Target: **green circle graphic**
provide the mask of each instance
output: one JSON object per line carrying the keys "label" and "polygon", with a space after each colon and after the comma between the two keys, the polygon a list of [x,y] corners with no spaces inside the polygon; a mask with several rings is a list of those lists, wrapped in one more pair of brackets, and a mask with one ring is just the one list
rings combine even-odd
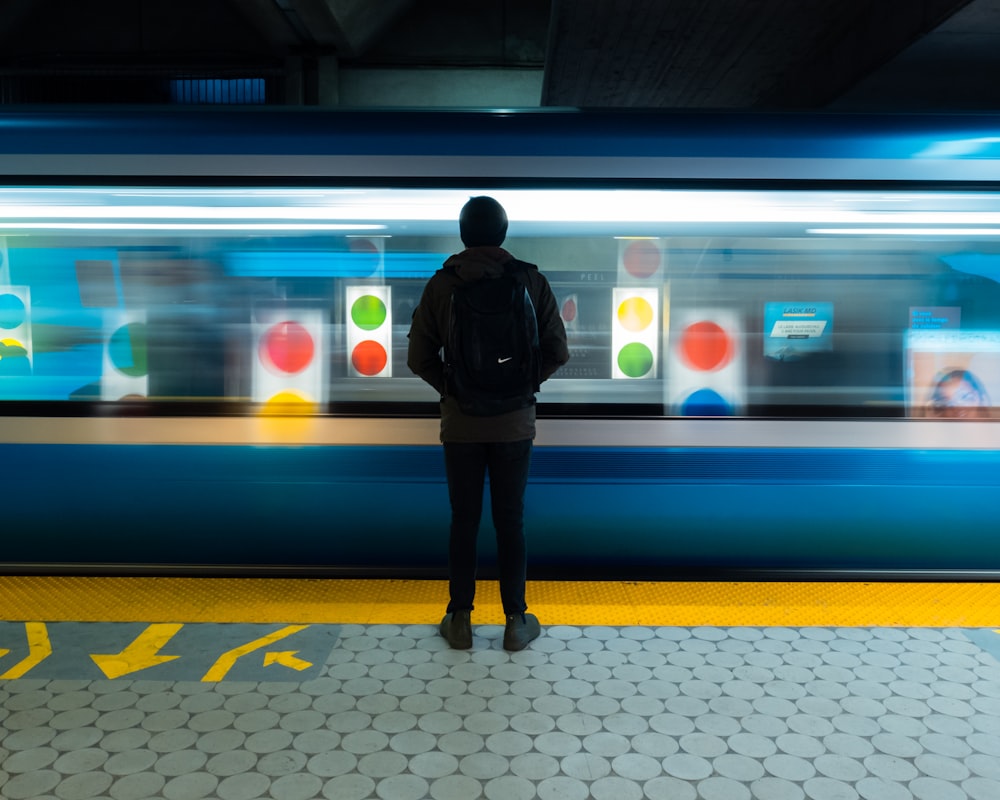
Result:
{"label": "green circle graphic", "polygon": [[375,295],[362,295],[352,305],[350,313],[353,323],[360,328],[367,331],[375,330],[385,322],[387,317],[387,310],[383,301]]}
{"label": "green circle graphic", "polygon": [[651,369],[653,365],[653,354],[647,346],[641,343],[633,342],[622,347],[618,354],[617,360],[618,366],[622,373],[631,378],[637,378],[645,376]]}
{"label": "green circle graphic", "polygon": [[134,322],[122,326],[113,333],[109,341],[109,356],[112,363],[119,371],[128,376],[133,377],[145,376],[148,372],[146,327],[144,323]]}

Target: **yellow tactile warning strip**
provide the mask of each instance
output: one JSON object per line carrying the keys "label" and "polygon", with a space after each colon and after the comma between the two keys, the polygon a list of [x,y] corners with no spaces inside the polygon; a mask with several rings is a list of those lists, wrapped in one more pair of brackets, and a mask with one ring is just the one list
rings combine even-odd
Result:
{"label": "yellow tactile warning strip", "polygon": [[[1000,583],[676,582],[603,582],[529,581],[529,603],[544,625],[677,626],[832,626],[997,627],[1000,623]],[[124,622],[243,622],[396,624],[437,623],[447,603],[447,584],[442,581],[400,580],[132,577],[0,576],[0,620]],[[474,624],[502,624],[503,616],[495,582],[480,582]]]}

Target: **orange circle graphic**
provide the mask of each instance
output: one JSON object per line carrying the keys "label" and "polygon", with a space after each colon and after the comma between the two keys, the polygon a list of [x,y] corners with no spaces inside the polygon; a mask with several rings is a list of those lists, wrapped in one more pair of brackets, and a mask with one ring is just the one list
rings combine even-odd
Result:
{"label": "orange circle graphic", "polygon": [[734,351],[734,343],[731,336],[719,324],[704,320],[688,325],[680,335],[679,350],[683,359],[691,368],[702,371],[715,371],[724,367],[731,361]]}

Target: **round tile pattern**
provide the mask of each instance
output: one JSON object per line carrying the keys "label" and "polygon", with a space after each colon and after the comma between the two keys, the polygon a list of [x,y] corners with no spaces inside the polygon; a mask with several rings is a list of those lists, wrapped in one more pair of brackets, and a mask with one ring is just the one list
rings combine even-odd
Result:
{"label": "round tile pattern", "polygon": [[451,651],[432,625],[346,625],[319,678],[299,683],[43,680],[23,679],[0,682],[0,796],[6,800],[179,798],[336,800],[523,800],[667,800],[983,800],[1000,796],[1000,663],[958,629],[552,627],[526,651],[510,654],[501,649],[502,627],[477,625],[472,651]]}

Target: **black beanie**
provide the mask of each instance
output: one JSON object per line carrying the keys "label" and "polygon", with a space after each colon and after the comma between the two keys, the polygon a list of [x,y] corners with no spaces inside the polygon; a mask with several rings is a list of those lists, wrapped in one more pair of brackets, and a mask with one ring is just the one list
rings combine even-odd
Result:
{"label": "black beanie", "polygon": [[466,247],[487,246],[500,246],[505,239],[508,225],[507,213],[496,200],[487,196],[478,196],[470,199],[462,209],[459,220],[461,240]]}

